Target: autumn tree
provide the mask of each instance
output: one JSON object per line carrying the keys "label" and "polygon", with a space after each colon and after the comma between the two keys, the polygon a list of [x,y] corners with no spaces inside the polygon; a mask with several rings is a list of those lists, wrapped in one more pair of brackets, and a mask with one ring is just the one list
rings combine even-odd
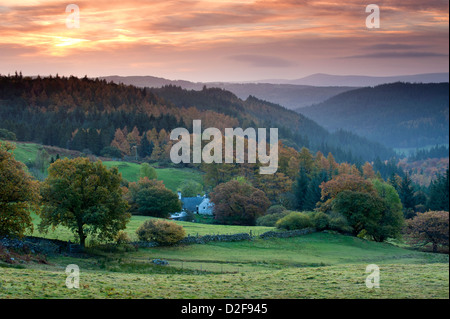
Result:
{"label": "autumn tree", "polygon": [[321,210],[325,212],[330,210],[333,200],[337,197],[340,192],[345,191],[350,191],[371,194],[375,196],[376,192],[371,182],[358,175],[348,174],[342,174],[334,177],[329,181],[320,185],[321,191],[321,197],[322,203],[319,204]]}
{"label": "autumn tree", "polygon": [[135,146],[140,145],[141,141],[141,139],[139,131],[136,126],[135,126],[131,132],[126,136],[127,140],[130,145],[131,146]]}
{"label": "autumn tree", "polygon": [[431,211],[417,214],[414,218],[407,220],[406,234],[407,234],[411,243],[415,244],[424,245],[431,244],[434,253],[438,251],[439,246],[444,247],[448,250],[449,242],[449,212],[441,211]]}
{"label": "autumn tree", "polygon": [[49,174],[42,186],[43,209],[41,216],[42,220],[39,226],[42,231],[46,232],[49,228],[61,225],[68,228],[78,236],[81,245],[84,249],[86,239],[88,235],[96,237],[100,240],[112,240],[119,231],[124,229],[131,216],[127,212],[129,204],[122,198],[121,175],[116,168],[108,169],[99,161],[94,163],[85,158],[59,160],[51,165],[48,170]]}
{"label": "autumn tree", "polygon": [[210,195],[211,200],[214,204],[215,219],[224,224],[247,225],[255,225],[256,219],[264,214],[270,205],[270,202],[264,193],[260,190],[254,187],[250,183],[243,181],[233,180],[228,182],[220,184],[216,187]]}
{"label": "autumn tree", "polygon": [[32,220],[30,216],[30,210],[38,211],[39,205],[39,189],[38,182],[33,180],[31,176],[26,172],[23,164],[15,160],[13,153],[15,147],[11,144],[7,143],[0,143],[0,239],[4,236],[21,237],[27,229],[32,230],[33,226]]}
{"label": "autumn tree", "polygon": [[115,133],[113,141],[112,141],[110,146],[114,147],[118,149],[125,155],[130,155],[131,153],[131,147],[123,131],[119,128],[118,128]]}
{"label": "autumn tree", "polygon": [[375,178],[375,173],[373,167],[370,163],[366,162],[362,167],[363,175],[363,177],[367,179],[371,179]]}
{"label": "autumn tree", "polygon": [[288,176],[282,173],[278,172],[274,174],[266,174],[258,175],[254,183],[255,187],[256,187],[264,192],[270,201],[274,203],[279,203],[281,196],[289,191],[292,187],[293,182]]}

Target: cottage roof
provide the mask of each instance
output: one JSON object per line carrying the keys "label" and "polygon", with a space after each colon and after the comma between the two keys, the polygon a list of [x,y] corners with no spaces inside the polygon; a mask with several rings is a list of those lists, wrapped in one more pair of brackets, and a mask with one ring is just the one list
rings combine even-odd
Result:
{"label": "cottage roof", "polygon": [[197,210],[197,206],[202,202],[204,198],[202,197],[184,197],[181,199],[183,206],[183,207],[186,211],[187,210],[195,212]]}

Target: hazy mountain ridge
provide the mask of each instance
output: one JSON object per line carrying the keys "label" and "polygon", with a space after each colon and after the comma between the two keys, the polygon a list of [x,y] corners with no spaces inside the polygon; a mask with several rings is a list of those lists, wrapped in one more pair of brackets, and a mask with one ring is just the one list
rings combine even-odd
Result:
{"label": "hazy mountain ridge", "polygon": [[326,101],[306,108],[297,109],[298,112],[316,121],[331,131],[344,128],[357,134],[391,147],[423,147],[428,145],[443,144],[449,144],[449,83],[430,84],[394,83],[372,87],[358,89],[346,92],[333,97]]}
{"label": "hazy mountain ridge", "polygon": [[256,81],[259,83],[270,83],[281,84],[300,85],[317,86],[321,87],[328,86],[341,86],[357,87],[374,86],[398,82],[419,83],[436,83],[449,82],[449,72],[445,73],[431,73],[412,75],[388,76],[374,76],[352,75],[334,75],[319,73],[302,78],[293,80],[285,80],[279,79]]}
{"label": "hazy mountain ridge", "polygon": [[279,84],[267,83],[244,83],[210,82],[193,82],[181,80],[170,80],[162,78],[150,76],[109,76],[99,78],[116,83],[122,83],[126,85],[132,85],[140,87],[160,88],[166,85],[174,85],[189,90],[201,90],[205,87],[210,88],[221,88],[231,92],[241,99],[245,100],[250,96],[255,96],[268,102],[279,104],[287,108],[292,109],[303,107],[322,102],[333,96],[346,91],[354,89],[354,87],[337,86],[323,87],[316,87],[308,85]]}
{"label": "hazy mountain ridge", "polygon": [[241,99],[245,100],[251,95],[269,102],[281,105],[290,109],[294,109],[305,107],[323,102],[332,97],[344,92],[352,90],[359,87],[374,86],[389,83],[401,82],[418,83],[437,83],[449,81],[449,73],[430,73],[426,74],[395,76],[388,76],[384,77],[351,75],[347,76],[323,74],[315,74],[302,78],[294,80],[267,80],[251,81],[239,83],[235,82],[194,82],[182,80],[171,80],[163,78],[151,76],[112,76],[100,77],[100,79],[140,87],[159,88],[166,85],[173,85],[181,87],[188,90],[200,90],[204,87],[211,88],[221,88],[231,92]]}

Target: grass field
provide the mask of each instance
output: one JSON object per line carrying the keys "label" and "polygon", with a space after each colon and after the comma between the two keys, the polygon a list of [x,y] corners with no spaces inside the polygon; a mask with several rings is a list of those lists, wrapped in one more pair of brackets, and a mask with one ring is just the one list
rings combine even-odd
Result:
{"label": "grass field", "polygon": [[[0,298],[449,298],[449,271],[448,256],[411,251],[384,244],[369,242],[360,239],[329,233],[317,233],[296,238],[282,239],[257,240],[250,242],[220,243],[174,247],[142,249],[136,252],[103,253],[91,258],[54,257],[49,259],[50,265],[29,265],[23,268],[0,268]],[[65,287],[65,266],[76,263],[80,268],[80,290],[70,290]],[[367,264],[377,264],[380,268],[380,289],[370,289],[365,286]],[[169,261],[169,266],[158,266],[151,263],[152,258],[163,258]]]}
{"label": "grass field", "polygon": [[[191,236],[211,234],[224,234],[247,233],[251,232],[257,235],[267,231],[272,231],[276,229],[272,227],[254,226],[232,226],[218,225],[195,223],[179,221],[174,222],[185,227],[186,235],[191,235]],[[27,234],[38,237],[42,237],[51,239],[68,240],[74,240],[74,235],[66,228],[62,227],[58,227],[54,230],[50,230],[47,234],[40,233],[37,226],[40,222],[40,217],[33,213],[31,215],[35,226],[33,233]],[[132,240],[137,240],[136,231],[139,226],[146,220],[151,219],[151,217],[141,216],[133,216],[127,226],[125,232],[130,236]],[[89,237],[87,242],[89,245]]]}
{"label": "grass field", "polygon": [[[0,263],[0,298],[449,298],[449,255],[421,252],[333,233],[321,232],[293,238],[273,239],[233,242],[212,242],[207,244],[141,249],[134,251],[107,252],[96,249],[90,249],[91,256],[84,258],[64,256],[49,257],[49,265],[34,264],[22,265],[13,267]],[[176,222],[184,226],[188,234],[201,234],[251,232],[256,233],[274,229],[268,227],[254,227],[230,226]],[[70,290],[65,287],[65,267],[70,264],[78,264],[81,272],[80,282],[81,288],[77,290]],[[374,263],[380,267],[380,289],[370,289],[365,286],[366,266]],[[135,229],[149,217],[134,216],[126,231],[134,236]],[[72,236],[67,230],[61,228],[46,235],[50,238],[66,239]],[[152,260],[157,258],[168,260],[169,266],[153,265]],[[38,217],[34,215],[34,222],[38,223]]]}
{"label": "grass field", "polygon": [[[193,180],[203,184],[202,173],[197,170],[185,168],[181,169],[175,168],[161,168],[155,167],[158,176],[158,180],[162,180],[167,188],[173,191],[176,191],[181,183],[186,180]],[[140,164],[118,161],[104,161],[103,163],[107,168],[117,167],[124,178],[131,182],[137,181],[139,177]],[[35,160],[38,150],[43,149],[43,146],[35,143],[12,143],[16,145],[14,152],[16,160],[24,163]],[[79,152],[66,150],[52,147],[45,147],[50,154],[57,153],[62,157],[66,156],[70,157],[75,154],[79,155]]]}
{"label": "grass field", "polygon": [[37,144],[31,143],[12,143],[17,147],[14,151],[14,155],[16,160],[21,162],[24,163],[28,161],[34,161],[36,157],[38,150],[42,149],[42,146]]}
{"label": "grass field", "polygon": [[365,265],[346,265],[312,268],[294,268],[247,273],[229,274],[163,274],[159,273],[151,274],[125,273],[85,270],[81,268],[80,279],[80,289],[66,289],[65,284],[66,276],[62,267],[47,267],[47,269],[20,269],[4,268],[0,274],[0,298],[153,298],[265,298],[269,299],[274,298],[288,299],[297,298],[348,298],[418,298],[422,299],[437,298],[448,298],[448,264],[416,265],[387,264],[380,267],[381,276],[379,289],[368,289],[365,285]]}

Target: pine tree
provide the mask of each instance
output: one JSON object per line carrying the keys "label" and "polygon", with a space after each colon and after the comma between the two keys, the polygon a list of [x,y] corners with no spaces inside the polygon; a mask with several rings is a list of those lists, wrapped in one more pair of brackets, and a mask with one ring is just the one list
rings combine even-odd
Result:
{"label": "pine tree", "polygon": [[429,193],[430,195],[427,207],[431,210],[436,211],[449,211],[449,169],[447,169],[445,176],[439,175],[437,176],[436,180],[432,182],[429,188]]}
{"label": "pine tree", "polygon": [[150,156],[153,150],[153,143],[148,141],[147,135],[148,134],[144,133],[141,139],[141,144],[139,148],[138,146],[138,153],[141,158],[146,158],[144,157]]}
{"label": "pine tree", "polygon": [[297,204],[296,205],[296,209],[301,211],[304,210],[305,202],[308,188],[309,180],[308,176],[307,176],[305,168],[301,167],[300,170],[299,176],[298,176],[294,185],[294,196],[295,194]]}
{"label": "pine tree", "polygon": [[401,185],[400,183],[399,193],[401,201],[403,205],[403,207],[404,217],[408,219],[414,217],[415,215],[414,209],[415,207],[414,190],[412,186],[412,181],[408,174],[402,180]]}
{"label": "pine tree", "polygon": [[324,171],[318,174],[312,178],[308,186],[305,198],[303,210],[313,211],[316,207],[316,205],[321,199],[321,192],[320,185],[324,182],[328,181],[328,174]]}

